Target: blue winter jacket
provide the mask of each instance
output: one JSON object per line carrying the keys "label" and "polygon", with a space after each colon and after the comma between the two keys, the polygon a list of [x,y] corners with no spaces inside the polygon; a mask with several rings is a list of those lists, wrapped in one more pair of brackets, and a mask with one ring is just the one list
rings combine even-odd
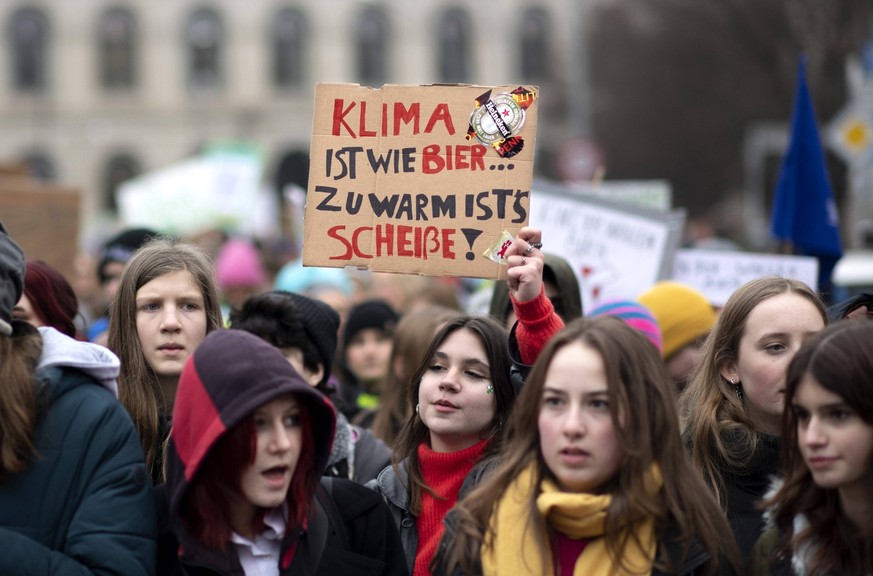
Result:
{"label": "blue winter jacket", "polygon": [[119,361],[104,348],[74,341],[53,330],[40,329],[44,342],[43,358],[37,373],[43,410],[34,435],[38,454],[25,471],[0,480],[0,574],[38,576],[108,575],[129,576],[154,575],[156,559],[156,522],[151,489],[140,446],[132,421],[112,391]]}

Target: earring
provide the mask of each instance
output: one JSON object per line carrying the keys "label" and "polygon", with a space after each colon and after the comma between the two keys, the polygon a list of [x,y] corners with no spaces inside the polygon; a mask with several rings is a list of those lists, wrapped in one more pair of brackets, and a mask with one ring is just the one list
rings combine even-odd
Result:
{"label": "earring", "polygon": [[494,391],[493,385],[488,385],[486,389],[487,394],[491,395],[492,393],[493,395]]}
{"label": "earring", "polygon": [[418,404],[416,404],[415,409],[415,413],[418,414],[419,414],[420,410],[420,405]]}
{"label": "earring", "polygon": [[739,383],[738,384],[732,376],[728,381],[729,381],[730,385],[735,387],[735,392],[738,399],[742,400],[743,396],[742,389]]}

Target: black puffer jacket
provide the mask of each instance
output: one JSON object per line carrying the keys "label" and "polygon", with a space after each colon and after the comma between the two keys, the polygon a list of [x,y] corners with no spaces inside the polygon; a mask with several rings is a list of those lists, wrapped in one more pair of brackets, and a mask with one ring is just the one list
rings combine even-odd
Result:
{"label": "black puffer jacket", "polygon": [[765,495],[773,479],[778,473],[780,438],[772,435],[760,434],[757,450],[742,469],[725,469],[723,473],[726,501],[726,515],[734,534],[744,563],[749,556],[757,540],[765,529],[764,513],[758,506],[759,502]]}

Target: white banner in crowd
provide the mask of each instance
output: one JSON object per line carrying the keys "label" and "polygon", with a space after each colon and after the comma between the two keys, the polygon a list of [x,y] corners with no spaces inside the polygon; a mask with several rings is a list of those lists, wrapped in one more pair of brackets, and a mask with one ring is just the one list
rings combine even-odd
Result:
{"label": "white banner in crowd", "polygon": [[716,251],[686,249],[677,251],[674,261],[673,279],[691,286],[703,293],[716,306],[723,306],[732,292],[748,281],[767,275],[777,275],[802,281],[814,289],[817,285],[818,269],[818,260],[814,257],[760,254],[744,252]]}
{"label": "white banner in crowd", "polygon": [[685,216],[683,210],[667,211],[649,210],[579,193],[560,185],[535,179],[530,202],[530,225],[543,230],[544,251],[561,256],[568,261],[580,280],[584,309],[589,310],[608,300],[622,298],[635,298],[658,280],[669,277],[673,256],[678,247]]}
{"label": "white banner in crowd", "polygon": [[120,186],[117,195],[119,215],[125,227],[144,226],[166,233],[193,234],[212,229],[236,230],[253,216],[259,201],[262,160],[256,153],[231,150],[213,152],[159,169],[129,180]]}
{"label": "white banner in crowd", "polygon": [[587,194],[604,197],[610,200],[656,210],[670,210],[672,203],[672,189],[669,182],[661,180],[622,180],[620,181],[604,181],[596,183],[583,183],[573,184],[571,189]]}

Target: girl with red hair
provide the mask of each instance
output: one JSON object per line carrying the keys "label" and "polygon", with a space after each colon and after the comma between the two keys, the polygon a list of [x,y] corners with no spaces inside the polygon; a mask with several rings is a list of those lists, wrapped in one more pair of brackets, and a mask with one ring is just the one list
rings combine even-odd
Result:
{"label": "girl with red hair", "polygon": [[161,535],[158,574],[269,576],[354,574],[403,576],[407,573],[399,536],[388,509],[376,493],[352,481],[338,478],[321,479],[330,454],[335,426],[335,411],[329,400],[305,380],[275,347],[251,333],[230,329],[211,332],[188,359],[180,377],[168,453],[167,482],[160,495],[169,498],[169,524]]}
{"label": "girl with red hair", "polygon": [[49,326],[68,336],[77,338],[75,319],[79,312],[77,298],[70,284],[60,272],[43,261],[32,260],[27,262],[24,286],[24,293],[13,309],[14,317],[27,322],[36,327]]}

